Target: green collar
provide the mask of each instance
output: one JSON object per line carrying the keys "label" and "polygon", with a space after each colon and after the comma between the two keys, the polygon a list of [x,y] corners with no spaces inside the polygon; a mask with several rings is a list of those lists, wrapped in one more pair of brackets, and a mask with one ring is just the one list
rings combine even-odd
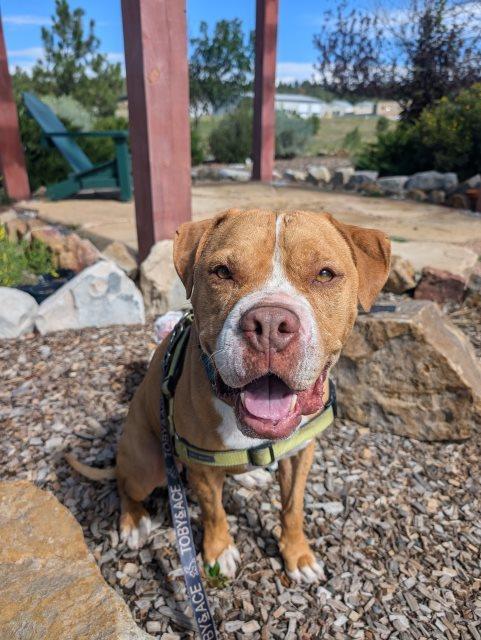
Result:
{"label": "green collar", "polygon": [[334,383],[329,379],[329,398],[322,412],[311,419],[288,438],[259,445],[255,447],[244,449],[214,451],[202,449],[191,444],[176,433],[173,418],[173,399],[177,382],[181,374],[185,350],[193,318],[192,313],[186,313],[172,332],[164,358],[164,369],[167,373],[162,384],[162,390],[167,406],[168,429],[173,441],[175,455],[184,462],[194,462],[212,466],[229,468],[244,466],[266,467],[316,437],[333,423],[336,413],[336,396]]}

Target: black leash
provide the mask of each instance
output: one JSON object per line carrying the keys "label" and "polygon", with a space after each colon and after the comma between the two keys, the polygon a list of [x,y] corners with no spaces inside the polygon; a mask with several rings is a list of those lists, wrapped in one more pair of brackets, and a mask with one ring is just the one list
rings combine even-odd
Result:
{"label": "black leash", "polygon": [[[209,605],[197,562],[191,526],[187,500],[183,483],[176,465],[171,435],[168,428],[169,423],[166,392],[163,387],[161,395],[160,408],[161,441],[166,471],[171,516],[176,538],[177,548],[183,571],[186,590],[194,615],[199,635],[202,640],[216,640],[218,636],[214,620]],[[164,382],[168,374],[170,357],[183,330],[186,317],[185,315],[171,333],[163,364]]]}

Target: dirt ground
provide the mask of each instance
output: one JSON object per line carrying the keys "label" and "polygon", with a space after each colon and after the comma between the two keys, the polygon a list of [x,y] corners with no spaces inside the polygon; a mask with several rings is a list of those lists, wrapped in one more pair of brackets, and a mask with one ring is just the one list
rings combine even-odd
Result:
{"label": "dirt ground", "polygon": [[[481,216],[445,207],[410,201],[381,198],[369,198],[358,195],[335,192],[323,192],[314,188],[298,187],[278,187],[252,182],[247,184],[231,183],[194,185],[192,191],[192,206],[194,219],[204,218],[231,207],[321,211],[329,211],[344,222],[379,228],[393,237],[409,240],[443,241],[463,244],[481,238]],[[134,207],[133,202],[123,203],[115,200],[82,198],[56,202],[37,199],[22,204],[38,210],[41,217],[47,221],[76,227],[82,235],[93,238],[100,247],[113,240],[123,241],[133,249],[137,248]]]}

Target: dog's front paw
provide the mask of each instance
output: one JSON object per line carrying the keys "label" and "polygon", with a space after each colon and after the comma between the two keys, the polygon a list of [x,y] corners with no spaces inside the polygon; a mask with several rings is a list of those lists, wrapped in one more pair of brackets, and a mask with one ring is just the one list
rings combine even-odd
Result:
{"label": "dog's front paw", "polygon": [[318,560],[315,556],[306,540],[302,540],[294,542],[286,542],[281,540],[280,545],[281,552],[283,557],[287,574],[290,579],[298,583],[304,583],[311,584],[317,582],[324,581],[326,578],[322,561]]}
{"label": "dog's front paw", "polygon": [[208,556],[204,553],[205,562],[208,568],[211,569],[217,565],[220,574],[228,578],[233,578],[237,571],[237,567],[240,562],[240,555],[238,549],[234,544],[230,544],[216,557]]}
{"label": "dog's front paw", "polygon": [[133,517],[131,513],[122,514],[120,521],[120,537],[122,541],[126,542],[128,547],[133,550],[137,550],[145,544],[152,528],[150,516],[144,509],[139,517]]}

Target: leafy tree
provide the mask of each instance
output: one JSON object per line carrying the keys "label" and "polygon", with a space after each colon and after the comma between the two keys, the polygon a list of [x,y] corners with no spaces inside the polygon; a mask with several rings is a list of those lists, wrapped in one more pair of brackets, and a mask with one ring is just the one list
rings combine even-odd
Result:
{"label": "leafy tree", "polygon": [[213,33],[210,36],[207,22],[200,22],[199,35],[190,41],[193,48],[189,64],[190,86],[190,100],[197,115],[206,111],[211,107],[215,112],[222,107],[236,102],[251,85],[251,77],[253,69],[253,32],[246,41],[242,28],[242,22],[238,19],[222,20],[216,23]]}
{"label": "leafy tree", "polygon": [[458,4],[452,0],[409,0],[408,10],[382,14],[378,12],[368,14],[356,9],[349,9],[344,1],[334,12],[326,11],[321,32],[313,38],[319,54],[317,69],[322,87],[340,96],[365,96],[391,98],[399,101],[403,107],[403,119],[411,121],[419,117],[424,108],[432,104],[443,96],[454,97],[462,90],[481,80],[481,27],[476,12],[476,3]]}
{"label": "leafy tree", "polygon": [[[87,29],[84,25],[85,12],[82,8],[71,9],[67,0],[55,0],[55,14],[52,18],[51,28],[42,27],[41,36],[45,52],[44,60],[38,60],[32,70],[32,85],[34,90],[41,94],[49,94],[57,96],[67,95],[71,96],[100,116],[105,116],[114,114],[117,101],[123,87],[120,63],[109,63],[106,55],[99,52],[100,41],[95,34],[95,21],[89,19]],[[19,78],[17,85],[26,79]]]}

